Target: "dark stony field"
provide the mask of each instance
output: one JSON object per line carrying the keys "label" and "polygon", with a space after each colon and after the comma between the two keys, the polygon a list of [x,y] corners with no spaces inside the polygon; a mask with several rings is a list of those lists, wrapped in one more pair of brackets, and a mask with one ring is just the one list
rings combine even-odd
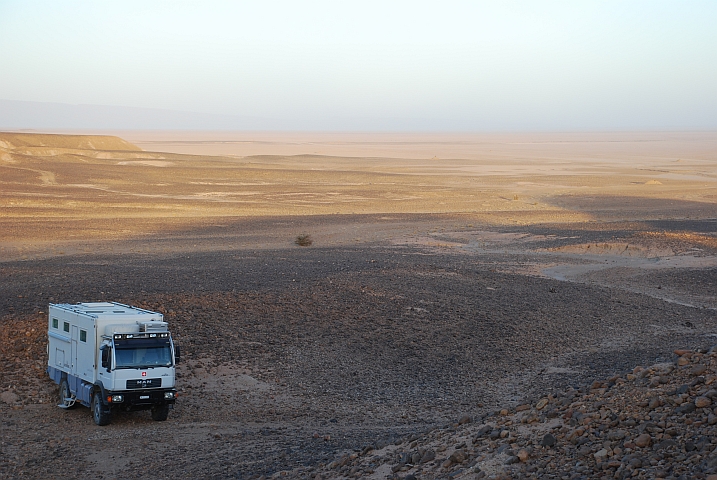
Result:
{"label": "dark stony field", "polygon": [[[521,228],[520,235],[532,235],[533,243],[503,242],[499,253],[492,247],[469,241],[447,248],[441,241],[476,231],[475,225],[434,233],[435,245],[379,242],[352,246],[243,249],[174,254],[89,254],[5,262],[0,265],[1,338],[2,444],[2,476],[51,477],[230,477],[249,478],[290,472],[291,476],[309,477],[347,451],[377,449],[467,417],[476,418],[541,397],[548,392],[589,385],[592,381],[631,371],[633,367],[668,360],[674,348],[708,349],[714,343],[715,309],[689,306],[591,281],[561,281],[520,271],[527,266],[559,262],[581,264],[587,260],[561,257],[557,250],[569,236],[573,245],[625,238],[624,226],[596,231],[589,225],[573,225],[568,232],[546,226]],[[178,381],[181,395],[167,423],[154,423],[145,412],[116,415],[108,428],[95,427],[86,407],[64,412],[54,406],[57,387],[44,374],[47,303],[102,300],[128,303],[163,312],[184,354]],[[701,288],[706,303],[714,302],[714,269],[694,268],[673,272],[642,270],[643,283],[657,283],[692,295]],[[408,217],[401,219],[421,230],[430,218]]]}

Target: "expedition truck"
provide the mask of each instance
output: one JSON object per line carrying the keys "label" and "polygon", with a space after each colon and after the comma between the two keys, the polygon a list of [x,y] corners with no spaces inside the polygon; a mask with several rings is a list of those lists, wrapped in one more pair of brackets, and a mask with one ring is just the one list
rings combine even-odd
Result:
{"label": "expedition truck", "polygon": [[112,410],[151,410],[151,417],[157,421],[166,421],[170,407],[174,405],[177,395],[175,384],[175,366],[180,358],[180,347],[174,344],[162,314],[114,302],[100,303],[50,304],[48,319],[48,374],[59,386],[59,408],[70,409],[78,403],[91,408],[96,425],[108,425]]}

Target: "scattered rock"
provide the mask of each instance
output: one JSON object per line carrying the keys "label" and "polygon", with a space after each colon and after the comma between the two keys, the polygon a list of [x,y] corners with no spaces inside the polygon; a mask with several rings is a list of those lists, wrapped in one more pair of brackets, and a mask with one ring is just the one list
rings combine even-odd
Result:
{"label": "scattered rock", "polygon": [[458,421],[458,425],[462,425],[467,424],[472,422],[472,418],[470,416],[466,415],[464,416],[462,416]]}
{"label": "scattered rock", "polygon": [[463,450],[457,450],[450,456],[448,460],[453,463],[456,464],[460,464],[462,463],[468,458],[466,454]]}
{"label": "scattered rock", "polygon": [[643,433],[636,438],[634,442],[637,447],[643,448],[648,446],[652,443],[652,439],[650,435],[646,433]]}
{"label": "scattered rock", "polygon": [[712,404],[711,399],[704,396],[700,396],[695,399],[695,407],[699,408],[703,408],[708,407]]}
{"label": "scattered rock", "polygon": [[556,443],[557,441],[555,437],[551,434],[548,434],[544,435],[540,443],[541,446],[548,447],[553,447]]}
{"label": "scattered rock", "polygon": [[675,409],[675,411],[678,415],[682,415],[691,413],[695,411],[696,407],[694,403],[690,402],[686,403],[684,403]]}
{"label": "scattered rock", "polygon": [[595,461],[599,463],[604,461],[606,460],[608,456],[608,452],[607,450],[603,448],[598,451],[593,455],[595,459]]}
{"label": "scattered rock", "polygon": [[[430,434],[415,443],[427,446],[421,452],[421,467],[404,465],[398,470],[414,474],[418,478],[458,478],[470,474],[478,478],[484,475],[493,478],[570,478],[576,474],[584,478],[601,478],[607,472],[609,477],[626,478],[641,469],[647,478],[694,478],[696,473],[717,472],[717,452],[711,442],[717,432],[717,413],[711,410],[717,396],[717,390],[707,386],[707,377],[694,376],[696,365],[717,365],[717,350],[709,355],[686,353],[678,358],[691,357],[689,369],[677,369],[674,364],[661,363],[645,368],[635,368],[635,374],[612,377],[606,381],[596,381],[578,390],[554,393],[535,402],[532,410],[524,408],[525,404],[513,409],[514,413],[499,412],[485,419],[485,424],[473,425],[467,423]],[[447,445],[455,445],[453,453],[439,464],[431,463],[435,458],[433,453]],[[635,383],[625,382],[629,375],[635,375]],[[470,447],[466,446],[465,438],[471,438]]]}
{"label": "scattered rock", "polygon": [[1,393],[0,394],[0,400],[7,404],[12,404],[16,403],[19,399],[19,397],[13,392],[8,390]]}
{"label": "scattered rock", "polygon": [[420,463],[422,464],[427,463],[433,461],[436,457],[436,453],[432,450],[426,450],[422,457],[420,459]]}

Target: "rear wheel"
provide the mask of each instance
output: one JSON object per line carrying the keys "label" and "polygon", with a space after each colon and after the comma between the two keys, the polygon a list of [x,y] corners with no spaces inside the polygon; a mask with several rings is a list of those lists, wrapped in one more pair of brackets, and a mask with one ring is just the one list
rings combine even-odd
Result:
{"label": "rear wheel", "polygon": [[59,401],[58,405],[63,408],[68,409],[75,407],[75,402],[72,398],[72,395],[69,388],[69,385],[66,378],[63,378],[60,383],[59,389],[58,400]]}
{"label": "rear wheel", "polygon": [[158,406],[153,406],[151,410],[151,415],[153,420],[158,421],[165,421],[168,417],[169,409],[169,405],[162,405]]}
{"label": "rear wheel", "polygon": [[106,409],[102,403],[101,392],[98,391],[94,394],[91,406],[94,422],[99,426],[104,426],[110,424],[110,412]]}

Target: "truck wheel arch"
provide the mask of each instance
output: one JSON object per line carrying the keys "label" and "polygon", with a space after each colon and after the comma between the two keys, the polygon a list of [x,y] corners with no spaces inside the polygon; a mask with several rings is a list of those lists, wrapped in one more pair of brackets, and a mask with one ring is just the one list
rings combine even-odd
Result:
{"label": "truck wheel arch", "polygon": [[92,392],[93,397],[95,393],[99,392],[102,402],[103,405],[108,405],[106,397],[107,397],[105,388],[104,387],[102,383],[98,382],[96,382]]}

